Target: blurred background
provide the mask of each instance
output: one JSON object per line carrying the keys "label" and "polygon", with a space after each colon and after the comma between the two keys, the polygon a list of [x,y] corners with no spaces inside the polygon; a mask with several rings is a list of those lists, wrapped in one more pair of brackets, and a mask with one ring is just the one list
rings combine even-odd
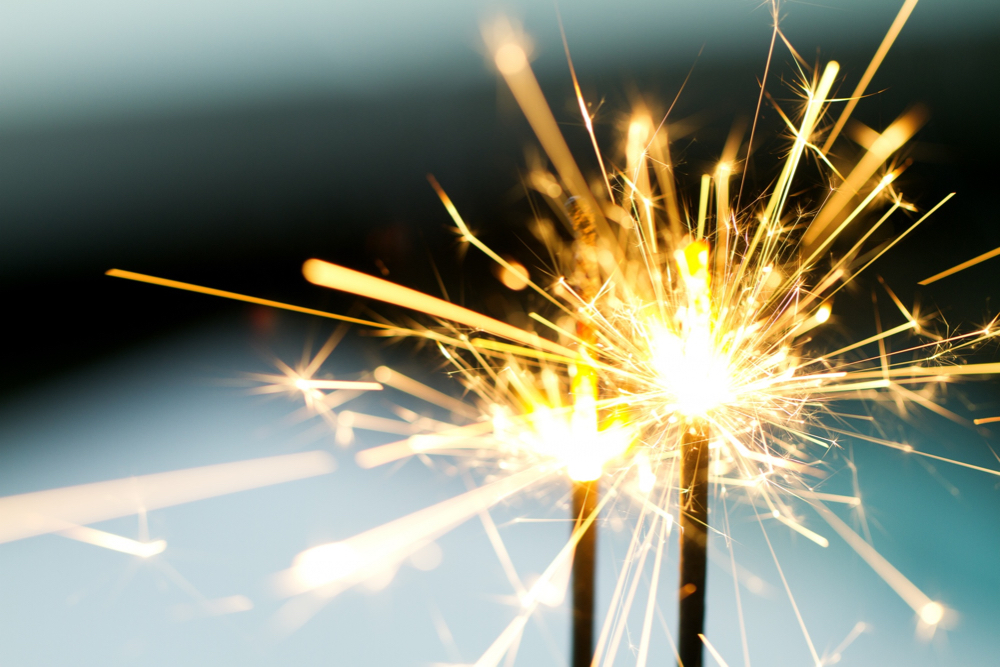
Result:
{"label": "blurred background", "polygon": [[[425,179],[432,172],[485,241],[532,264],[521,238],[530,213],[520,181],[531,132],[485,57],[479,26],[500,12],[519,18],[534,41],[534,64],[545,93],[586,171],[595,168],[579,121],[553,3],[451,0],[346,2],[43,0],[0,3],[0,287],[6,307],[0,405],[0,495],[311,449],[331,450],[339,469],[330,475],[150,513],[149,531],[171,545],[155,564],[49,535],[0,545],[0,664],[420,664],[473,662],[511,617],[503,573],[479,525],[472,522],[441,541],[443,563],[430,573],[405,568],[385,591],[345,594],[299,632],[279,642],[262,632],[278,604],[266,581],[305,547],[347,536],[454,495],[464,484],[413,463],[394,473],[359,471],[329,433],[287,421],[296,404],[253,397],[230,382],[245,372],[268,372],[272,355],[295,361],[308,341],[333,329],[300,316],[106,278],[112,266],[342,313],[355,301],[304,284],[301,261],[316,256],[437,294],[435,266],[455,299],[498,316],[508,307],[483,258],[459,254],[449,219]],[[917,584],[960,614],[954,630],[927,643],[915,639],[912,613],[848,548],[834,544],[825,552],[782,533],[783,561],[817,645],[833,650],[859,620],[872,627],[845,653],[844,664],[991,665],[1000,643],[998,492],[994,477],[914,462],[860,445],[854,450],[879,549]],[[942,312],[948,322],[984,323],[997,309],[999,259],[924,289],[915,282],[1000,245],[995,199],[1000,141],[994,76],[1000,63],[1000,6],[989,0],[921,0],[854,116],[880,130],[915,102],[927,105],[931,117],[907,154],[915,160],[899,187],[925,209],[953,190],[958,196],[876,267],[904,301]],[[691,78],[672,115],[697,131],[678,141],[679,173],[693,187],[707,161],[718,155],[734,119],[753,115],[770,37],[770,14],[755,0],[576,2],[558,7],[585,95],[600,105],[596,130],[609,147],[620,137],[620,123],[637,100],[666,109],[689,73]],[[807,61],[838,59],[851,90],[902,4],[893,0],[830,0],[782,4],[783,31]],[[746,524],[745,566],[761,581],[750,622],[751,656],[765,664],[809,664],[809,655],[758,530]],[[356,373],[388,360],[422,377],[435,369],[433,355],[351,336],[328,364],[334,374]],[[529,629],[517,664],[563,664],[566,610],[556,608]],[[528,573],[541,571],[566,537],[562,525],[511,528],[510,548]],[[961,460],[996,467],[986,436],[928,419],[919,432]],[[741,664],[730,582],[718,568],[709,615],[729,664]],[[975,386],[950,397],[958,409],[1000,411],[995,389]],[[779,47],[769,87],[791,100],[795,65]],[[870,299],[862,292],[858,308],[833,309],[843,327],[871,327]],[[773,154],[760,153],[748,184],[766,185]],[[623,551],[609,538],[602,562],[608,582]],[[203,600],[244,596],[226,614],[209,614]],[[135,517],[101,525],[135,538]],[[559,501],[564,491],[553,487],[534,500]]]}

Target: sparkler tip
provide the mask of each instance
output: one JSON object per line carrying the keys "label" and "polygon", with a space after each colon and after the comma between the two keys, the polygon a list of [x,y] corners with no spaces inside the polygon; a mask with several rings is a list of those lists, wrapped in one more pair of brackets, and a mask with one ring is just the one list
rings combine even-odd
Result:
{"label": "sparkler tip", "polygon": [[928,625],[935,626],[941,622],[945,615],[945,610],[944,606],[937,602],[930,602],[923,606],[919,613],[921,620]]}
{"label": "sparkler tip", "polygon": [[502,74],[507,75],[517,74],[527,66],[527,56],[523,48],[518,44],[512,42],[508,42],[497,49],[494,59],[496,65]]}

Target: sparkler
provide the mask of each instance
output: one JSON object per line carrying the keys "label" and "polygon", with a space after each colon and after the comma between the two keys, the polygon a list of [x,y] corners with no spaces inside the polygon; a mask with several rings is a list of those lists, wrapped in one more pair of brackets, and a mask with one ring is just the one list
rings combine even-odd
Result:
{"label": "sparkler", "polygon": [[[591,187],[573,157],[531,69],[527,41],[508,23],[498,23],[485,34],[495,64],[530,123],[555,172],[535,165],[527,180],[567,228],[567,235],[539,218],[534,229],[550,250],[554,279],[542,285],[478,240],[438,182],[430,180],[463,240],[481,251],[547,302],[551,313],[529,312],[538,330],[517,327],[438,298],[318,259],[307,260],[302,271],[309,282],[424,313],[436,324],[409,329],[116,270],[111,275],[330,317],[376,328],[381,336],[429,338],[451,364],[473,400],[461,402],[384,366],[355,391],[391,386],[451,411],[454,422],[395,420],[333,409],[350,387],[289,370],[281,376],[259,378],[275,390],[297,390],[349,440],[353,428],[369,428],[408,436],[401,440],[357,453],[358,463],[369,468],[412,456],[457,456],[492,479],[468,493],[350,539],[306,550],[279,579],[289,600],[281,616],[287,630],[305,622],[325,599],[389,570],[454,526],[479,514],[522,602],[517,616],[475,664],[492,665],[515,653],[523,625],[573,563],[574,665],[612,664],[650,552],[655,552],[636,664],[647,664],[661,567],[675,523],[680,536],[680,622],[675,654],[684,667],[700,666],[703,645],[721,659],[703,631],[711,485],[724,509],[729,495],[743,493],[771,546],[762,518],[770,517],[824,548],[829,543],[791,508],[796,501],[813,510],[913,608],[925,630],[932,632],[950,616],[826,507],[826,502],[860,506],[859,498],[818,491],[843,436],[999,475],[998,471],[918,451],[912,445],[834,427],[830,422],[856,416],[834,411],[834,401],[919,405],[946,416],[953,414],[911,386],[931,388],[963,376],[997,374],[1000,363],[958,365],[956,355],[997,336],[995,322],[973,331],[938,337],[884,285],[903,322],[832,350],[818,335],[833,313],[833,297],[953,197],[921,211],[896,188],[907,163],[892,159],[925,120],[920,108],[905,113],[881,132],[871,131],[860,158],[853,162],[832,151],[857,102],[917,2],[907,0],[864,76],[830,130],[840,70],[835,61],[810,69],[798,56],[800,108],[790,113],[774,102],[790,138],[777,178],[769,190],[744,202],[742,174],[758,131],[756,118],[745,150],[736,135],[690,199],[671,162],[667,118],[657,124],[644,109],[636,110],[626,130],[624,167],[608,169],[571,62],[570,70],[583,120],[602,170],[596,187]],[[573,529],[569,542],[534,586],[524,588],[512,567],[487,510],[503,499],[552,479],[559,472],[573,480]],[[630,546],[596,642],[591,637],[596,520],[608,502],[632,502],[639,512]],[[806,201],[793,194],[811,159],[822,167],[832,189],[825,201]],[[890,243],[871,249],[868,242],[875,232],[908,211],[918,218]],[[775,561],[815,665],[822,665],[779,564]],[[775,21],[761,101],[777,38],[792,48]],[[890,352],[885,342],[905,335],[925,338]],[[996,250],[927,280],[937,280],[995,255]]]}

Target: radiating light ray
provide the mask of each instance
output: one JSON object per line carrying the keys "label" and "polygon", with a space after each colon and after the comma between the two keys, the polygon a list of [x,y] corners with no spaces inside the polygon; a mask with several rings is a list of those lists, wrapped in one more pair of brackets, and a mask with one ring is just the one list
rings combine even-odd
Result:
{"label": "radiating light ray", "polygon": [[385,366],[380,366],[374,370],[374,376],[377,381],[383,384],[394,388],[455,413],[474,420],[480,417],[480,412],[468,404],[443,393]]}
{"label": "radiating light ray", "polygon": [[316,259],[309,259],[303,266],[303,275],[312,283],[415,310],[497,335],[531,347],[535,347],[569,357],[574,356],[573,352],[565,347],[513,326],[429,295],[359,272]]}
{"label": "radiating light ray", "polygon": [[516,571],[512,560],[506,548],[494,522],[487,509],[483,509],[479,514],[487,535],[506,575],[519,600],[526,601],[528,593]]}
{"label": "radiating light ray", "polygon": [[731,531],[728,504],[728,495],[724,488],[720,495],[723,506],[724,516],[724,527],[726,538],[727,550],[729,554],[734,590],[740,632],[741,644],[744,661],[744,667],[750,667],[750,660],[744,613],[740,591],[738,573],[735,555],[734,541],[731,536]]}
{"label": "radiating light ray", "polygon": [[236,293],[133,272],[116,269],[111,269],[106,272],[107,276],[116,277],[198,293],[280,309],[377,328],[388,328],[388,325],[370,321],[284,303]]}
{"label": "radiating light ray", "polygon": [[709,651],[713,658],[720,667],[728,667],[728,665],[719,653],[706,637],[702,634],[699,634],[700,639],[702,640],[705,646]]}
{"label": "radiating light ray", "polygon": [[537,607],[546,588],[554,576],[572,556],[574,548],[591,525],[597,518],[612,494],[607,494],[597,505],[590,515],[582,518],[575,526],[570,538],[536,582],[528,591],[526,597],[522,602],[522,609],[477,661],[474,667],[495,667],[520,637],[528,619]]}
{"label": "radiating light ray", "polygon": [[474,424],[454,428],[431,435],[425,434],[410,437],[405,440],[378,446],[359,451],[355,456],[356,463],[364,468],[372,468],[402,459],[417,453],[432,451],[436,449],[453,449],[464,446],[477,447],[484,445],[475,438],[492,432],[494,426],[492,422],[481,422]]}
{"label": "radiating light ray", "polygon": [[494,62],[507,83],[549,158],[572,194],[584,200],[600,225],[606,225],[600,208],[567,145],[531,69],[523,45],[510,25],[499,22],[493,26],[492,34],[486,39],[494,54]]}
{"label": "radiating light ray", "polygon": [[829,658],[824,659],[823,664],[832,664],[840,662],[843,653],[858,637],[870,628],[866,623],[859,621],[841,643],[830,653]]}
{"label": "radiating light ray", "polygon": [[57,532],[61,536],[107,549],[144,558],[148,558],[161,553],[166,550],[167,544],[165,540],[145,541],[141,542],[110,533],[85,526],[74,526]]}
{"label": "radiating light ray", "polygon": [[1000,248],[996,248],[967,261],[918,282],[918,284],[924,286],[928,285],[955,274],[966,269],[1000,255]]}
{"label": "radiating light ray", "polygon": [[856,106],[863,96],[868,86],[905,24],[919,0],[906,0],[897,15],[858,84],[852,93],[843,111],[831,130],[821,150],[824,155],[829,152]]}
{"label": "radiating light ray", "polygon": [[507,497],[541,481],[553,473],[551,469],[535,467],[504,477],[478,488],[342,541],[316,546],[297,555],[292,568],[280,574],[277,579],[278,590],[289,596],[316,590],[324,597],[329,598],[399,563],[426,544]]}
{"label": "radiating light ray", "polygon": [[901,451],[911,454],[944,462],[958,466],[997,476],[1000,476],[1000,470],[975,465],[917,450],[912,445],[890,441],[858,433],[853,433],[828,427],[833,432],[839,433]]}
{"label": "radiating light ray", "polygon": [[812,222],[803,239],[805,246],[813,246],[824,234],[837,217],[891,155],[901,148],[926,121],[926,112],[919,106],[902,115],[887,128],[872,145]]}
{"label": "radiating light ray", "polygon": [[944,618],[944,609],[940,604],[932,600],[911,582],[870,545],[854,532],[841,519],[819,502],[811,504],[817,512],[848,544],[918,615],[927,625],[936,625]]}
{"label": "radiating light ray", "polygon": [[[807,629],[791,590],[770,540],[765,527],[758,513],[756,518],[763,534],[774,563],[778,572],[787,595],[798,622],[800,629],[812,656],[813,664],[817,665],[821,662],[810,635]],[[756,507],[754,511],[756,514]]]}
{"label": "radiating light ray", "polygon": [[1000,422],[1000,415],[995,417],[983,418],[978,418],[973,420],[974,425],[980,425],[984,424]]}
{"label": "radiating light ray", "polygon": [[81,526],[120,517],[243,491],[330,473],[335,468],[333,459],[325,451],[308,452],[226,463],[34,492],[0,498],[0,543],[66,530],[68,524]]}
{"label": "radiating light ray", "polygon": [[666,539],[670,532],[670,524],[662,520],[659,525],[659,538],[650,581],[647,593],[647,604],[645,612],[636,663],[636,667],[646,667],[651,639],[652,624],[654,612],[657,601],[657,595],[660,575],[666,544]]}

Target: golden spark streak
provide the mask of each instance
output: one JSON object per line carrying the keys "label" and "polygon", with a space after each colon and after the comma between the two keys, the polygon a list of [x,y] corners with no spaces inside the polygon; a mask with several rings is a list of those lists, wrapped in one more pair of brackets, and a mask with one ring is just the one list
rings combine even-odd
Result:
{"label": "golden spark streak", "polygon": [[997,256],[1000,255],[1000,247],[992,250],[960,264],[923,280],[917,284],[925,286],[964,270]]}
{"label": "golden spark streak", "polygon": [[68,525],[84,525],[138,513],[144,510],[158,509],[233,493],[316,476],[333,472],[335,462],[326,452],[313,451],[301,453],[226,463],[34,492],[0,498],[0,543],[66,530]]}
{"label": "golden spark streak", "polygon": [[441,407],[470,419],[477,419],[481,416],[479,411],[470,405],[432,388],[385,366],[379,366],[374,372],[374,378],[383,384],[412,395],[427,402]]}
{"label": "golden spark streak", "polygon": [[602,174],[609,198],[613,203],[614,197],[609,178],[593,128],[593,120],[589,113],[582,93],[571,57],[565,32],[557,5],[556,10],[559,21],[560,31],[574,88],[575,95],[578,102],[581,114],[592,143]]}
{"label": "golden spark streak", "polygon": [[606,227],[601,208],[597,203],[575,161],[534,75],[523,47],[515,41],[511,35],[507,35],[494,51],[494,58],[497,68],[503,76],[529,123],[560,176],[573,195],[582,198],[587,204],[591,213],[600,226]]}
{"label": "golden spark streak", "polygon": [[991,423],[1000,422],[1000,416],[996,416],[998,417],[994,417],[974,419],[973,422],[975,425],[979,425]]}
{"label": "golden spark streak", "polygon": [[302,273],[308,281],[317,285],[346,292],[415,310],[429,315],[461,324],[521,343],[526,346],[540,348],[571,358],[576,354],[568,348],[516,327],[446,301],[394,283],[317,259],[310,259],[303,264]]}
{"label": "golden spark streak", "polygon": [[318,310],[216,289],[124,270],[109,269],[105,275],[193,292],[285,310],[379,328],[390,328],[388,325]]}
{"label": "golden spark streak", "polygon": [[829,135],[821,150],[822,155],[827,154],[840,133],[857,104],[863,96],[868,85],[883,61],[905,24],[919,0],[906,0],[896,17],[866,70]]}
{"label": "golden spark streak", "polygon": [[[469,242],[506,270],[517,275],[523,275],[518,269],[491,249],[474,235],[468,227],[447,194],[432,174],[427,176],[430,184],[435,191],[449,215],[455,223],[462,235],[463,240]],[[563,305],[526,276],[522,276],[526,285],[553,304],[568,313]]]}
{"label": "golden spark streak", "polygon": [[[1000,374],[1000,362],[987,363],[949,366],[909,366],[890,368],[886,372],[890,377],[909,376],[938,376],[945,377],[954,376],[977,375]],[[848,374],[852,378],[882,377],[883,371],[853,371]]]}
{"label": "golden spark streak", "polygon": [[818,501],[812,505],[821,516],[872,568],[928,625],[934,625],[942,619],[936,612],[941,608],[893,566],[869,544],[852,530],[837,516]]}
{"label": "golden spark streak", "polygon": [[919,106],[902,115],[887,128],[873,144],[812,222],[803,238],[803,244],[808,247],[815,244],[848,204],[862,189],[884,162],[910,139],[926,120],[926,112]]}

